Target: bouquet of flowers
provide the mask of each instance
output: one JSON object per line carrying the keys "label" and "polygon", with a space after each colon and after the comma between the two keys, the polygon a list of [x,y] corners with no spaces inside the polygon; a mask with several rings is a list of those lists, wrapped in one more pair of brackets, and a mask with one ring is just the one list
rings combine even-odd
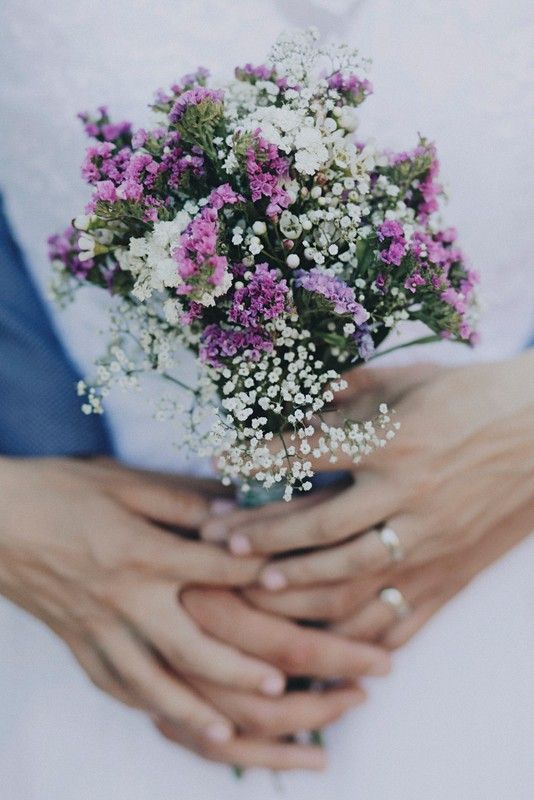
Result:
{"label": "bouquet of flowers", "polygon": [[[154,371],[173,383],[177,397],[162,402],[158,413],[187,411],[190,429],[189,444],[198,452],[215,455],[224,483],[239,482],[244,490],[257,487],[289,499],[294,489],[310,490],[314,456],[343,450],[356,460],[394,435],[396,425],[384,404],[374,420],[330,424],[328,414],[336,393],[344,388],[343,372],[369,360],[388,335],[407,319],[426,324],[429,334],[416,342],[446,338],[473,344],[476,338],[472,323],[474,272],[467,268],[453,229],[442,229],[437,214],[441,190],[435,146],[423,139],[409,152],[390,152],[358,139],[356,109],[373,90],[364,74],[368,64],[346,45],[321,47],[313,30],[283,34],[273,47],[266,65],[238,67],[234,79],[222,88],[209,88],[207,71],[200,68],[157,96],[152,107],[157,118],[155,128],[135,130],[129,122],[111,122],[103,106],[96,116],[79,115],[94,144],[90,145],[81,172],[94,191],[83,216],[77,216],[65,233],[50,237],[50,256],[57,271],[56,295],[65,300],[76,285],[95,284],[118,298],[111,316],[109,350],[98,362],[95,381],[78,385],[85,413],[102,413],[102,400],[115,384],[135,389],[143,372]],[[198,374],[194,385],[186,385],[179,370],[184,346],[197,356]],[[310,445],[310,436],[320,429],[319,444]]]}

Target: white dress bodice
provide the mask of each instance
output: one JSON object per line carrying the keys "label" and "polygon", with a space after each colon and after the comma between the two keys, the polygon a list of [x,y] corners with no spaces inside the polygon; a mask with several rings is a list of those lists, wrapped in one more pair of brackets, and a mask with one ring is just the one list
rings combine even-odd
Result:
{"label": "white dress bodice", "polygon": [[[446,345],[402,356],[452,360],[504,357],[522,348],[532,331],[534,296],[531,231],[534,214],[532,129],[534,96],[532,0],[246,0],[46,0],[3,0],[0,6],[0,184],[11,223],[43,295],[50,277],[45,240],[82,208],[88,196],[78,172],[86,143],[76,113],[106,103],[115,119],[129,118],[139,125],[149,122],[147,106],[153,91],[202,63],[223,79],[237,63],[261,63],[272,40],[286,26],[315,24],[327,35],[351,42],[374,59],[371,76],[376,92],[360,110],[361,134],[402,150],[414,145],[419,131],[436,140],[451,199],[445,218],[460,229],[462,245],[481,274],[484,303],[481,346],[474,352]],[[293,776],[283,779],[287,800],[424,800],[526,800],[534,795],[534,779],[527,764],[533,710],[526,700],[531,688],[532,645],[525,647],[532,548],[525,545],[489,571],[442,612],[399,656],[393,676],[372,688],[372,702],[334,727],[329,737],[334,763],[325,777]],[[225,768],[206,764],[160,740],[143,717],[115,704],[88,685],[59,642],[40,625],[5,604],[0,604],[0,694],[0,746],[0,774],[8,800],[225,800],[253,797],[270,800],[279,796],[268,775],[249,775],[239,786]],[[135,395],[117,394],[108,403],[108,417],[122,458],[145,466],[202,471],[205,465],[170,446],[166,426],[152,421],[150,407]],[[99,331],[106,328],[105,293],[88,288],[65,313],[51,307],[55,326],[82,373],[90,373],[93,359],[101,350]]]}

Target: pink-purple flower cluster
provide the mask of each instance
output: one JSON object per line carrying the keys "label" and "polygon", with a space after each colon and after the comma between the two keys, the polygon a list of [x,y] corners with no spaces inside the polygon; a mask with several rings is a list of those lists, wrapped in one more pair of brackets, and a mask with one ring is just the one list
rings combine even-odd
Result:
{"label": "pink-purple flower cluster", "polygon": [[387,220],[382,223],[378,229],[377,235],[380,242],[386,242],[386,247],[378,253],[380,258],[385,264],[398,266],[401,264],[406,252],[406,242],[402,225],[394,220]]}
{"label": "pink-purple flower cluster", "polygon": [[228,261],[226,257],[217,253],[217,243],[219,228],[217,210],[207,205],[198,216],[192,220],[182,235],[178,244],[172,254],[178,265],[178,272],[184,283],[177,287],[177,293],[190,296],[194,300],[198,300],[206,290],[208,285],[215,287],[222,283],[228,271]]}
{"label": "pink-purple flower cluster", "polygon": [[266,321],[272,320],[284,312],[287,305],[288,287],[286,279],[281,279],[277,271],[264,262],[257,265],[249,281],[234,291],[231,305],[228,314],[230,320],[247,328],[257,327]]}
{"label": "pink-purple flower cluster", "polygon": [[[185,152],[180,143],[180,135],[177,131],[165,132],[162,128],[149,132],[141,129],[133,134],[131,144],[118,149],[115,143],[108,141],[99,141],[88,148],[82,167],[82,175],[87,182],[95,186],[93,196],[85,211],[93,214],[99,201],[110,204],[123,200],[140,206],[144,221],[157,221],[160,209],[169,206],[169,189],[177,191],[185,174],[201,177],[205,171],[205,162],[200,148],[191,148],[190,152]],[[161,155],[156,157],[143,148],[151,141],[158,144]]]}
{"label": "pink-purple flower cluster", "polygon": [[253,361],[258,361],[263,353],[272,352],[273,348],[273,343],[271,338],[264,329],[254,327],[243,330],[226,329],[217,324],[210,324],[203,331],[199,354],[202,361],[216,368],[221,366],[221,359],[227,359],[232,358],[238,354],[244,355]]}
{"label": "pink-purple flower cluster", "polygon": [[411,206],[415,207],[417,219],[422,223],[426,223],[431,215],[439,209],[439,198],[443,190],[438,180],[440,166],[435,145],[422,139],[420,144],[411,151],[404,151],[396,153],[392,152],[387,153],[390,165],[394,167],[406,166],[410,171],[415,163],[425,164],[424,172],[415,189],[410,188],[406,199]]}
{"label": "pink-purple flower cluster", "polygon": [[370,327],[367,323],[365,323],[358,327],[353,336],[357,347],[358,355],[363,361],[367,361],[375,354],[375,346]]}
{"label": "pink-purple flower cluster", "polygon": [[274,83],[281,89],[285,89],[289,86],[286,76],[277,76],[276,70],[272,67],[267,65],[254,65],[250,63],[246,63],[243,67],[236,67],[235,72],[235,76],[238,80],[247,81],[254,84],[257,81],[269,81]]}
{"label": "pink-purple flower cluster", "polygon": [[205,105],[217,106],[221,106],[224,98],[224,92],[221,90],[212,90],[202,86],[197,86],[180,94],[173,106],[169,114],[170,121],[175,124],[181,121],[184,115],[190,107]]}
{"label": "pink-purple flower cluster", "polygon": [[98,108],[99,117],[93,119],[88,113],[84,112],[79,113],[78,116],[84,124],[84,130],[89,137],[94,138],[101,141],[126,144],[130,142],[132,130],[132,124],[128,121],[123,121],[116,123],[110,122],[108,109],[105,105]]}
{"label": "pink-purple flower cluster", "polygon": [[357,327],[363,325],[369,318],[369,313],[356,299],[354,289],[346,284],[341,278],[326,273],[317,266],[308,271],[298,270],[295,274],[295,286],[304,289],[308,292],[320,295],[331,303],[336,314],[350,316]]}
{"label": "pink-purple flower cluster", "polygon": [[61,262],[66,270],[78,278],[85,279],[87,275],[94,266],[94,259],[88,259],[80,260],[80,249],[78,245],[78,241],[79,233],[71,225],[63,233],[51,235],[47,240],[48,246],[48,254],[51,261],[56,262]]}
{"label": "pink-purple flower cluster", "polygon": [[256,202],[264,198],[268,199],[266,213],[268,217],[275,217],[290,205],[291,199],[282,182],[289,177],[289,165],[288,160],[280,155],[276,146],[266,141],[261,135],[261,130],[255,130],[253,145],[246,150],[246,170],[249,181],[252,200]]}
{"label": "pink-purple flower cluster", "polygon": [[352,73],[345,74],[340,71],[337,71],[328,77],[328,87],[336,90],[353,104],[357,105],[373,92],[373,87],[370,81],[364,78],[363,79]]}

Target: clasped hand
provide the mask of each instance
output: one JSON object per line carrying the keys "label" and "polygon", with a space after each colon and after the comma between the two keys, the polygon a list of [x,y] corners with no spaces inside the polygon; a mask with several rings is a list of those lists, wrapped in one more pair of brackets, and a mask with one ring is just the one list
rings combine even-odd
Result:
{"label": "clasped hand", "polygon": [[[0,505],[0,592],[44,622],[63,639],[95,685],[118,700],[149,712],[163,734],[208,758],[249,767],[260,766],[274,769],[321,768],[326,760],[321,748],[284,742],[288,734],[323,726],[364,699],[356,681],[361,674],[384,674],[389,668],[389,657],[374,645],[358,644],[335,634],[301,628],[291,621],[253,608],[234,589],[254,583],[263,562],[260,558],[238,559],[217,546],[187,539],[206,521],[217,484],[176,479],[127,469],[107,460],[85,461],[69,459],[0,459],[2,493]],[[283,694],[287,676],[306,673],[318,678],[344,678],[346,683],[323,693]],[[163,525],[180,529],[185,536],[171,534]]]}

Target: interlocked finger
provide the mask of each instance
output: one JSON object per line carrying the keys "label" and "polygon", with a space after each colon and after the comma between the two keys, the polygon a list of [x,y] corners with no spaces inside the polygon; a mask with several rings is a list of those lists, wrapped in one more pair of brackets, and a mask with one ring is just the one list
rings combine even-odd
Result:
{"label": "interlocked finger", "polygon": [[261,768],[279,771],[285,771],[297,769],[322,770],[326,767],[326,754],[323,748],[316,746],[277,742],[249,737],[240,736],[229,742],[215,742],[200,740],[181,727],[165,719],[156,721],[157,728],[167,739],[194,751],[209,760],[238,766],[245,769],[252,768]]}
{"label": "interlocked finger", "polygon": [[285,677],[280,670],[217,639],[200,629],[181,605],[175,587],[171,584],[162,583],[158,586],[151,584],[145,592],[138,588],[135,596],[136,607],[130,605],[129,614],[137,628],[142,631],[154,648],[174,670],[182,674],[194,676],[226,686],[273,695],[282,694],[285,684]]}
{"label": "interlocked finger", "polygon": [[414,524],[407,516],[397,516],[387,523],[388,539],[383,532],[373,528],[341,544],[317,550],[308,554],[274,561],[261,571],[260,580],[265,588],[276,591],[290,587],[310,585],[320,583],[331,583],[354,577],[364,577],[369,574],[375,574],[396,565],[400,567],[408,561],[412,548],[417,544],[417,534],[414,528]]}
{"label": "interlocked finger", "polygon": [[323,691],[293,692],[278,698],[267,698],[254,696],[248,693],[225,689],[206,682],[192,681],[192,685],[217,708],[234,721],[239,731],[248,735],[272,738],[293,735],[302,731],[320,729],[338,718],[349,709],[362,703],[366,697],[362,689],[355,685],[348,688],[335,688]]}

